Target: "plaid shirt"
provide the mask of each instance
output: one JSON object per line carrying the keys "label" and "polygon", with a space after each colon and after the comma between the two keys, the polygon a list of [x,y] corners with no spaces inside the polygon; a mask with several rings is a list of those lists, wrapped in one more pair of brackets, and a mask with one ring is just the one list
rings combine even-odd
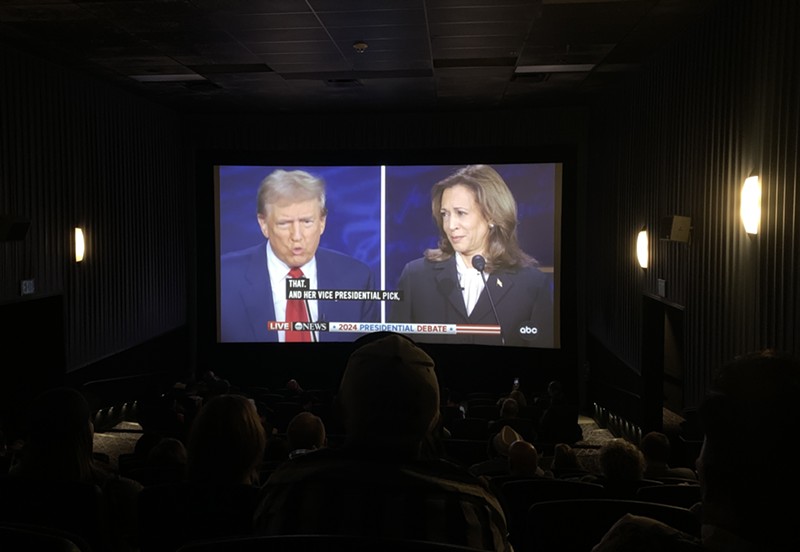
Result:
{"label": "plaid shirt", "polygon": [[307,534],[349,535],[420,540],[446,543],[500,552],[511,552],[504,513],[500,504],[484,479],[473,476],[464,468],[443,460],[396,463],[374,458],[367,458],[340,449],[324,449],[309,453],[285,463],[272,474],[261,490],[261,497],[255,518],[256,531],[263,534],[276,535]]}

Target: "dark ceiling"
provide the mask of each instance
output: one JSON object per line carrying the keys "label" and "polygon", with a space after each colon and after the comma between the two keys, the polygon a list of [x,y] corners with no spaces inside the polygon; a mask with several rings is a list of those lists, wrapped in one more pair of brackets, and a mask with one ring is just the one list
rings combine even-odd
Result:
{"label": "dark ceiling", "polygon": [[[687,30],[716,0],[293,0],[0,0],[0,40],[17,48],[99,76],[181,111],[270,111],[450,109],[483,109],[584,104],[632,76],[662,47]],[[363,53],[355,50],[357,41],[367,45]]]}

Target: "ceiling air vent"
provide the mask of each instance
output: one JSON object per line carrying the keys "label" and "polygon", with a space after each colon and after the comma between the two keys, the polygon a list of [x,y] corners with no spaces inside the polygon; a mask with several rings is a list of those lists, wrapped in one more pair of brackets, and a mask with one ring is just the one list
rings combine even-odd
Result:
{"label": "ceiling air vent", "polygon": [[327,86],[337,88],[355,88],[362,87],[363,83],[359,79],[345,78],[334,78],[330,79],[326,79],[325,82]]}
{"label": "ceiling air vent", "polygon": [[543,82],[548,80],[551,74],[549,73],[515,73],[512,77],[512,81],[515,81],[527,83],[534,83]]}
{"label": "ceiling air vent", "polygon": [[182,83],[185,88],[194,92],[210,92],[215,91],[220,89],[221,87],[212,82],[206,81],[192,81]]}

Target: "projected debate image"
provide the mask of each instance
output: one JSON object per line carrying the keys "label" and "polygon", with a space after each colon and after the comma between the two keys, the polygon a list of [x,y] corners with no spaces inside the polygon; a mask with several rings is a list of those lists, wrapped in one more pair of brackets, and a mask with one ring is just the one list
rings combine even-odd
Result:
{"label": "projected debate image", "polygon": [[217,337],[221,343],[352,341],[365,333],[384,330],[403,332],[420,342],[552,348],[559,346],[558,321],[559,254],[561,171],[560,163],[498,163],[453,165],[292,166],[216,165]]}

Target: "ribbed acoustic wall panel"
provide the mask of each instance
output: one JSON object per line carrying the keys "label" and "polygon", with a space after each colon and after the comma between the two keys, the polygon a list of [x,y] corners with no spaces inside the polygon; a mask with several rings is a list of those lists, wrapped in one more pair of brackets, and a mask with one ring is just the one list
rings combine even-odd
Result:
{"label": "ribbed acoustic wall panel", "polygon": [[[590,205],[587,266],[596,267],[596,277],[587,281],[587,328],[625,363],[642,372],[642,296],[659,294],[658,280],[665,281],[665,301],[684,307],[686,401],[690,405],[698,403],[715,366],[741,352],[771,347],[799,354],[800,276],[797,271],[800,254],[798,239],[798,134],[800,127],[800,44],[796,35],[800,24],[800,8],[795,1],[722,0],[701,24],[688,30],[673,47],[665,49],[626,91],[614,97],[593,115],[588,191]],[[745,177],[758,173],[763,187],[761,230],[755,237],[746,233],[739,217],[740,193]],[[673,215],[690,216],[692,228],[689,243],[659,240],[659,219]],[[644,226],[650,231],[650,266],[645,271],[637,266],[634,245],[636,232]]]}
{"label": "ribbed acoustic wall panel", "polygon": [[[30,228],[24,240],[0,243],[0,302],[28,300],[20,295],[20,281],[34,279],[35,293],[29,297],[64,294],[66,368],[75,369],[183,325],[186,321],[187,191],[179,122],[171,112],[117,89],[28,55],[0,48],[0,214],[19,215],[30,219]],[[73,231],[74,226],[83,226],[87,240],[86,257],[82,263],[73,262]]]}

